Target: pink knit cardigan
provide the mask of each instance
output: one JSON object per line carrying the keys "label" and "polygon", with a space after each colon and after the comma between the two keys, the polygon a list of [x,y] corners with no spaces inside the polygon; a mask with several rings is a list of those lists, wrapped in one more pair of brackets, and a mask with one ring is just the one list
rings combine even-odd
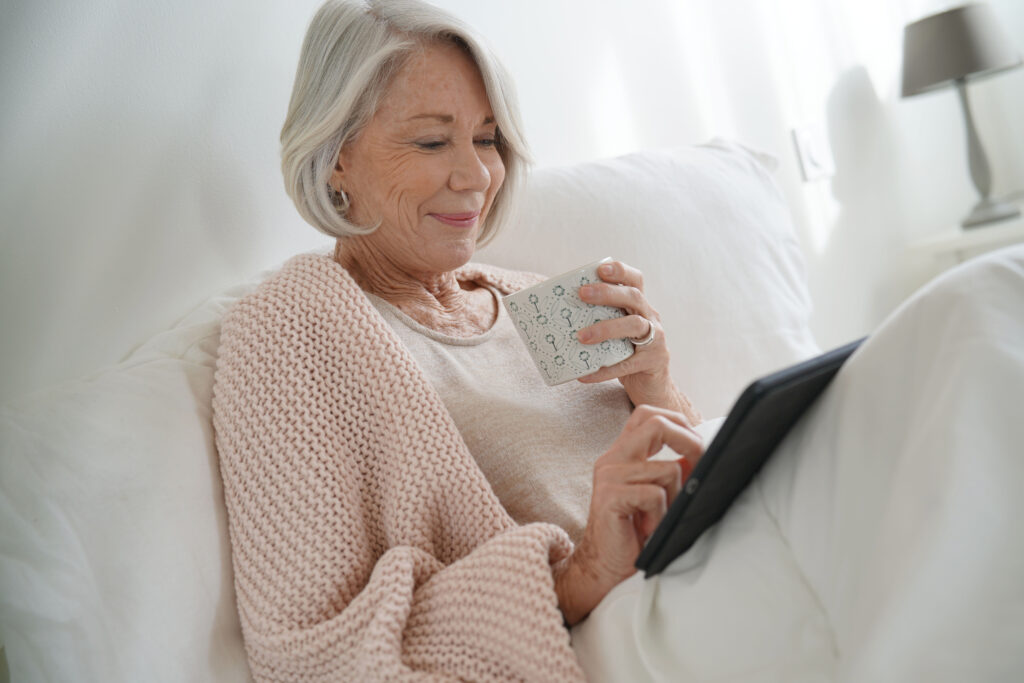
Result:
{"label": "pink knit cardigan", "polygon": [[[399,339],[344,269],[326,255],[299,255],[232,308],[224,319],[214,386],[213,417],[228,514],[236,594],[250,668],[257,681],[416,680],[579,680],[583,677],[558,608],[551,567],[572,552],[566,533],[547,523],[517,526],[504,510],[473,459],[442,402]],[[507,293],[532,283],[536,276],[470,264],[458,277],[486,282]]]}

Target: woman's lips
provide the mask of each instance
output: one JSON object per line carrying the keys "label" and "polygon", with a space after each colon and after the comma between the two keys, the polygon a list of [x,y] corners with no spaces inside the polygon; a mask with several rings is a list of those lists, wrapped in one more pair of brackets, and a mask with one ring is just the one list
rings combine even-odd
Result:
{"label": "woman's lips", "polygon": [[476,222],[481,212],[476,212],[451,213],[449,214],[434,213],[428,214],[432,217],[441,222],[455,227],[468,228],[473,226]]}

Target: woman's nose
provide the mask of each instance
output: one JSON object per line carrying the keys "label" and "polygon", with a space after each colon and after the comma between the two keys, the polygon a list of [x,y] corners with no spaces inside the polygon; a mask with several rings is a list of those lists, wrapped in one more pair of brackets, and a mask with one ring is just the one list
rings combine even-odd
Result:
{"label": "woman's nose", "polygon": [[460,146],[456,151],[454,163],[449,180],[449,187],[455,191],[485,191],[489,187],[491,180],[490,173],[474,144]]}

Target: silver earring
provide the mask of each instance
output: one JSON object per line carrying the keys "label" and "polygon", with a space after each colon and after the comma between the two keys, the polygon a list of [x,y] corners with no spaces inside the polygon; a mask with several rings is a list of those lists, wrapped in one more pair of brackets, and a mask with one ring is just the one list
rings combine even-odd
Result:
{"label": "silver earring", "polygon": [[329,184],[329,189],[336,197],[334,203],[339,210],[344,211],[349,206],[349,198],[346,192],[341,189],[336,189]]}

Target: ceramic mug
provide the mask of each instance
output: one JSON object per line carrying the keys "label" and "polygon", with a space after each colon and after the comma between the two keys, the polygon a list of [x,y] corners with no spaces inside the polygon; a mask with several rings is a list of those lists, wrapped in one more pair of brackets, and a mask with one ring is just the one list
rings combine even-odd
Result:
{"label": "ceramic mug", "polygon": [[631,356],[634,352],[634,345],[626,338],[608,340],[595,344],[584,344],[578,341],[577,332],[600,321],[625,316],[625,311],[619,308],[585,303],[579,298],[578,289],[583,285],[602,281],[597,274],[598,265],[613,260],[608,257],[601,260],[575,269],[504,297],[503,303],[544,380],[549,385],[558,385],[594,372],[600,368],[613,365]]}

